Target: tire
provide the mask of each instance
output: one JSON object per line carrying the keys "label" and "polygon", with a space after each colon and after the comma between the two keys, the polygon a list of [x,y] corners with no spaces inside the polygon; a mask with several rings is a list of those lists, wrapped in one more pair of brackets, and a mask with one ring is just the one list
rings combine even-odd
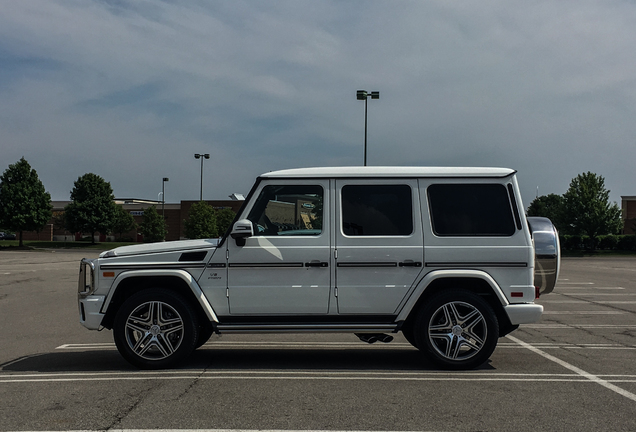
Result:
{"label": "tire", "polygon": [[195,348],[199,335],[199,325],[197,321],[197,315],[188,302],[179,295],[169,290],[163,289],[148,289],[135,294],[125,301],[115,316],[113,335],[115,343],[121,355],[131,364],[142,369],[153,369],[168,368],[173,366],[187,358]]}
{"label": "tire", "polygon": [[441,292],[431,297],[419,312],[414,330],[416,344],[427,356],[431,360],[444,369],[470,369],[475,368],[486,362],[496,348],[499,332],[499,328],[496,315],[488,303],[478,296],[468,291],[456,289]]}

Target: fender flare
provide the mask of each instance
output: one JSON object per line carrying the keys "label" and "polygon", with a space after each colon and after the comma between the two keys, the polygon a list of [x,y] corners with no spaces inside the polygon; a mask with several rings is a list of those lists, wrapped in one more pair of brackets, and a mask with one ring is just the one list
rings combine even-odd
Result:
{"label": "fender flare", "polygon": [[410,314],[420,298],[435,280],[452,278],[475,279],[479,279],[484,281],[489,285],[493,292],[500,302],[503,308],[510,303],[501,289],[494,279],[487,273],[483,271],[476,270],[442,269],[444,270],[435,270],[428,273],[419,281],[399,313],[396,321],[405,321]]}
{"label": "fender flare", "polygon": [[166,277],[168,276],[177,277],[185,282],[200,305],[203,311],[211,322],[218,323],[219,321],[211,305],[197,282],[192,275],[184,270],[178,270],[160,269],[154,270],[151,269],[147,270],[135,270],[125,271],[119,274],[115,279],[104,302],[101,313],[106,314],[109,305],[119,286],[123,281],[132,277]]}

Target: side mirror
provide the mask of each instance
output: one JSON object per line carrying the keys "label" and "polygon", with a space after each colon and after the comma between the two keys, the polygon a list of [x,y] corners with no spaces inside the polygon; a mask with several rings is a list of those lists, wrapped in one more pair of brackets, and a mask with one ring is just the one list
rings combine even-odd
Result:
{"label": "side mirror", "polygon": [[250,237],[254,235],[254,230],[252,222],[247,219],[241,219],[234,224],[231,231],[230,236],[236,240],[238,246],[244,246],[246,238]]}

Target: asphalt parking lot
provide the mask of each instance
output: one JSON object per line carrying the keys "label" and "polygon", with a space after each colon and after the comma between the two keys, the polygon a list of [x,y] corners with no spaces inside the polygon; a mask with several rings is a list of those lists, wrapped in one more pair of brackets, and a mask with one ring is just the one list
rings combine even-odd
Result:
{"label": "asphalt parking lot", "polygon": [[540,299],[546,310],[541,322],[523,327],[502,339],[489,362],[475,371],[449,372],[433,368],[399,334],[391,344],[364,345],[351,335],[255,335],[215,336],[179,370],[144,372],[132,368],[117,354],[109,332],[90,332],[77,323],[76,292],[78,262],[85,252],[0,252],[0,430],[240,429],[245,430],[435,430],[439,431],[510,430],[636,430],[636,257],[565,259],[556,292]]}

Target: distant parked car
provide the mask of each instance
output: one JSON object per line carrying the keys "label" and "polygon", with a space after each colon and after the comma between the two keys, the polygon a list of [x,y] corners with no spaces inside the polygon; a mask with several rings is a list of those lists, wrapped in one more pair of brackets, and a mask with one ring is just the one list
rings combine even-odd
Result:
{"label": "distant parked car", "polygon": [[3,240],[14,240],[16,239],[16,235],[11,233],[0,233],[0,239]]}

